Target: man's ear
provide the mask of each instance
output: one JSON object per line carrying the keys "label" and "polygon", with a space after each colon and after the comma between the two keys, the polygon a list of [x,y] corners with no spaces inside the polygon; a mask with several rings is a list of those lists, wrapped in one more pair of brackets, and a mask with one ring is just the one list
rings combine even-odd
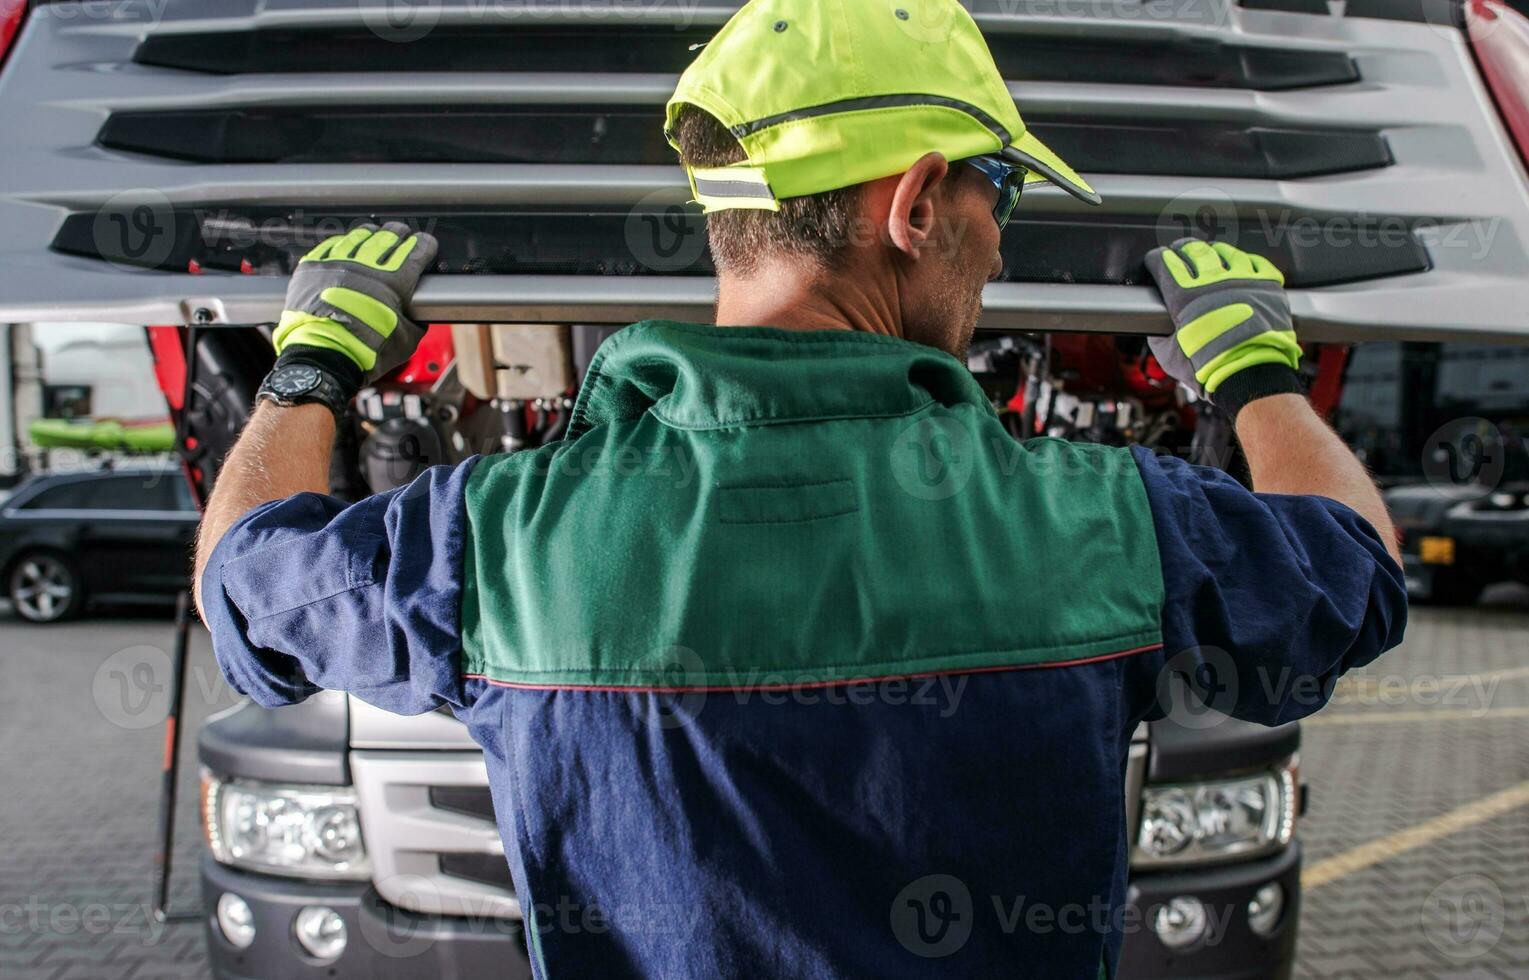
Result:
{"label": "man's ear", "polygon": [[922,248],[933,233],[937,209],[935,205],[936,190],[949,171],[949,163],[941,153],[931,151],[922,157],[898,179],[892,198],[887,221],[887,230],[891,245],[911,259],[917,259]]}

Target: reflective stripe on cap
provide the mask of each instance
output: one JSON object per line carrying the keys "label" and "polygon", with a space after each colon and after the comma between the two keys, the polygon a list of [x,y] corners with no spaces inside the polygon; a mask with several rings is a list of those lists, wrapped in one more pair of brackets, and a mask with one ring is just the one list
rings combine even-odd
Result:
{"label": "reflective stripe on cap", "polygon": [[743,166],[696,169],[690,171],[690,180],[695,199],[707,211],[727,209],[755,209],[779,211],[780,206],[762,169]]}

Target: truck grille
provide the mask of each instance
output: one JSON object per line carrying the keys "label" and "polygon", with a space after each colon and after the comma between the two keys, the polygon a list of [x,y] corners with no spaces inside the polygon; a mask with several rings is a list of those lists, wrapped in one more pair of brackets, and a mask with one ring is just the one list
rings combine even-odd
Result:
{"label": "truck grille", "polygon": [[[738,4],[697,11],[706,26],[699,29],[676,28],[677,3],[668,16],[643,25],[603,26],[596,22],[582,25],[492,24],[467,27],[441,26],[402,46],[378,33],[348,26],[163,34],[147,38],[133,55],[138,64],[216,74],[366,72],[385,64],[389,72],[542,72],[679,73],[690,63],[693,45],[704,44]],[[1126,34],[1113,37],[1036,36],[1025,33],[996,33],[988,38],[993,57],[1005,77],[1019,81],[1089,82],[1278,90],[1355,82],[1361,77],[1353,60],[1342,51],[1290,50],[1233,43],[1217,38],[1166,37],[1152,41]]]}
{"label": "truck grille", "polygon": [[[482,755],[475,751],[356,751],[351,754],[352,773],[360,807],[363,833],[374,868],[374,885],[385,900],[400,908],[430,914],[520,919],[522,915],[496,826],[494,808]],[[1128,752],[1124,795],[1129,841],[1134,844],[1149,751],[1148,731],[1144,724],[1135,731]]]}
{"label": "truck grille", "polygon": [[[658,124],[676,74],[736,7],[736,2],[578,5],[538,0],[506,5],[457,0],[411,6],[432,28],[399,38],[382,0],[115,0],[90,17],[38,6],[0,76],[0,131],[19,135],[1,148],[0,321],[50,318],[258,324],[276,319],[293,260],[347,221],[411,219],[442,238],[442,257],[412,306],[425,321],[619,323],[656,315],[706,320],[714,295],[698,217]],[[1140,264],[1145,250],[1186,234],[1212,235],[1269,255],[1288,273],[1297,320],[1306,339],[1442,339],[1522,333],[1529,268],[1529,186],[1460,34],[1441,24],[1334,16],[1303,0],[1187,0],[1183,3],[1062,5],[969,0],[999,64],[1035,129],[1094,181],[1106,204],[1091,210],[1053,188],[1035,187],[1006,238],[1007,275],[988,289],[984,327],[1162,333],[1168,322]],[[1350,9],[1400,17],[1380,0],[1352,1]]]}
{"label": "truck grille", "polygon": [[521,909],[513,890],[502,844],[494,818],[485,765],[480,751],[353,751],[349,760],[360,809],[363,836],[374,867],[373,884],[382,898],[398,908],[433,915],[521,919]]}

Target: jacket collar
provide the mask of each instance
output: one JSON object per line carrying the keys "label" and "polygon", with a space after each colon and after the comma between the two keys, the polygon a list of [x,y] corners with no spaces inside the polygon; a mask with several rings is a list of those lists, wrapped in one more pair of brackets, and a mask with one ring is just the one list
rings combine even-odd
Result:
{"label": "jacket collar", "polygon": [[912,413],[931,403],[976,405],[991,416],[993,409],[981,389],[962,364],[948,353],[898,338],[848,331],[793,331],[770,327],[724,327],[663,321],[646,321],[627,327],[608,339],[597,352],[577,399],[567,436],[570,440],[595,426],[652,412],[666,423],[681,428],[712,428],[841,418],[898,416]]}

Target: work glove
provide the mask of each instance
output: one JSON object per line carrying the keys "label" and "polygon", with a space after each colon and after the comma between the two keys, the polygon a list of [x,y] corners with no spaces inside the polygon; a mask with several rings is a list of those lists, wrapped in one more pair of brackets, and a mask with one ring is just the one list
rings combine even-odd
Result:
{"label": "work glove", "polygon": [[1171,337],[1149,337],[1150,348],[1164,370],[1182,384],[1235,417],[1240,408],[1258,397],[1302,390],[1297,372],[1301,357],[1281,272],[1266,259],[1224,244],[1185,238],[1147,253],[1146,266],[1159,288],[1176,328]]}
{"label": "work glove", "polygon": [[368,224],[325,240],[301,259],[290,282],[284,311],[272,337],[280,367],[288,363],[307,363],[325,370],[352,396],[365,384],[373,383],[406,361],[414,352],[426,330],[408,319],[403,310],[427,267],[433,262],[438,246],[434,237],[424,232],[412,234],[407,226],[393,221],[380,229]]}

